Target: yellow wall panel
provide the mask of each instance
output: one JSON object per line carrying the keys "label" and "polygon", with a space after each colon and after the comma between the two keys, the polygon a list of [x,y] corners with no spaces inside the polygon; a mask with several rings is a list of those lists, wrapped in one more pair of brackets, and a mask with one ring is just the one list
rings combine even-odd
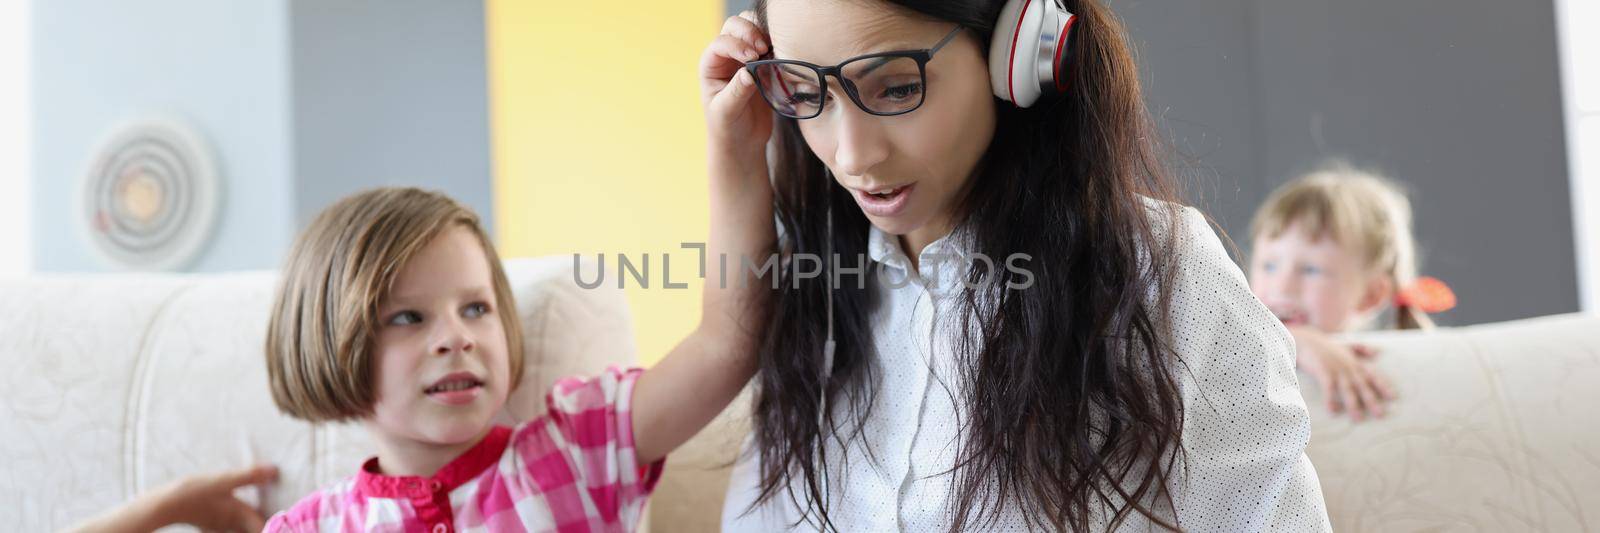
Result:
{"label": "yellow wall panel", "polygon": [[[708,227],[704,124],[699,98],[696,68],[701,50],[718,31],[723,9],[722,0],[659,2],[563,2],[516,0],[487,0],[490,109],[496,221],[501,254],[510,257],[581,253],[592,260],[596,254],[606,254],[606,284],[617,284],[617,254],[625,254],[636,263],[649,256],[649,289],[626,278],[641,360],[648,365],[656,361],[698,323],[701,281],[696,278],[698,253],[678,246],[683,242],[703,242]],[[671,254],[673,282],[688,282],[688,289],[664,289],[661,260]]]}

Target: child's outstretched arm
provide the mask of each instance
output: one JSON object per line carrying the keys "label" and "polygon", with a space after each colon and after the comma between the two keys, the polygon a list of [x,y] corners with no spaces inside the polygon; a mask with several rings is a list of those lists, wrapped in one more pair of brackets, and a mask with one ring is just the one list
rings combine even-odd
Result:
{"label": "child's outstretched arm", "polygon": [[[741,60],[752,60],[768,50],[766,37],[747,14],[731,17],[701,57],[700,72],[708,131],[710,230],[706,250],[707,268],[700,325],[655,366],[640,375],[633,391],[633,423],[636,451],[640,464],[650,464],[688,440],[727,406],[756,371],[755,353],[767,311],[770,280],[758,280],[742,266],[741,256],[760,266],[776,249],[776,233],[765,147],[773,126],[772,111],[759,94]],[[726,285],[720,269],[720,257],[726,257]]]}

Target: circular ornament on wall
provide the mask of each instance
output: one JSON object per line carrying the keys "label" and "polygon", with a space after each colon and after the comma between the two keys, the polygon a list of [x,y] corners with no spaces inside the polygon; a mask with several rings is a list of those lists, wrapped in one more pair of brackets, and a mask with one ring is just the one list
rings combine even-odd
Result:
{"label": "circular ornament on wall", "polygon": [[131,120],[115,126],[95,150],[82,183],[80,213],[92,248],[116,267],[134,270],[178,270],[189,264],[201,250],[216,225],[221,188],[210,146],[189,126],[173,118],[149,117]]}

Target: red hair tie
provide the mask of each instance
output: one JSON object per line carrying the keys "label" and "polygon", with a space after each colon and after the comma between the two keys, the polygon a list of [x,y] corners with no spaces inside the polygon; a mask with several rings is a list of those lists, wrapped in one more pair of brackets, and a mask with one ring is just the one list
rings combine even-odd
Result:
{"label": "red hair tie", "polygon": [[1423,276],[1396,292],[1395,303],[1397,307],[1413,307],[1425,313],[1431,314],[1446,311],[1455,307],[1457,300],[1455,295],[1448,285],[1436,278],[1428,276]]}

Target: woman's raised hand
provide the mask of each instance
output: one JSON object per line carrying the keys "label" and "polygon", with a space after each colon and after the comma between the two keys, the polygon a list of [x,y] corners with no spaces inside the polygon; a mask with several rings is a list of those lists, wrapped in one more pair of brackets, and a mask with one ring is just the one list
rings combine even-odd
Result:
{"label": "woman's raised hand", "polygon": [[764,31],[755,24],[753,12],[748,11],[727,19],[718,36],[706,47],[699,64],[703,106],[705,110],[712,159],[727,158],[725,162],[746,168],[758,164],[765,175],[765,146],[771,135],[773,124],[772,110],[762,98],[751,74],[743,68],[745,63],[756,60],[770,51],[770,44]]}
{"label": "woman's raised hand", "polygon": [[774,112],[761,95],[750,73],[742,67],[770,51],[770,43],[765,32],[754,22],[755,14],[748,11],[727,19],[718,36],[707,45],[700,62],[699,69],[708,130],[708,168],[710,176],[710,231],[707,251],[713,264],[720,264],[724,257],[731,272],[711,277],[721,280],[726,278],[733,287],[714,286],[709,282],[704,317],[720,313],[748,316],[749,300],[757,291],[734,289],[745,285],[732,282],[747,273],[738,268],[745,257],[760,265],[775,250],[776,234],[773,222],[773,190],[766,154],[766,146],[773,132]]}
{"label": "woman's raised hand", "polygon": [[757,265],[776,250],[776,233],[773,215],[773,194],[764,150],[773,128],[772,111],[742,67],[770,49],[763,32],[752,22],[753,16],[748,12],[727,20],[720,35],[708,45],[698,65],[709,136],[709,231],[704,265],[729,272],[706,272],[700,325],[650,369],[642,374],[635,385],[633,420],[636,452],[642,466],[660,459],[706,426],[744,388],[756,370],[756,355],[766,311],[768,286],[752,278],[742,261],[753,260]]}

